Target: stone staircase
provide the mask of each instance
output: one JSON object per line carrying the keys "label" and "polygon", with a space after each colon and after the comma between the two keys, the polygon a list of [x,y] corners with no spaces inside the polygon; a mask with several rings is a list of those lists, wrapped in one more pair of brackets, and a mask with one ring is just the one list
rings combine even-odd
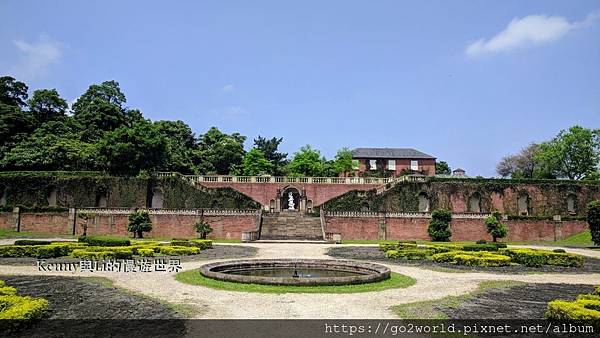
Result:
{"label": "stone staircase", "polygon": [[310,216],[301,212],[287,211],[279,213],[267,213],[263,214],[260,236],[260,240],[297,240],[324,241],[320,217],[316,216]]}

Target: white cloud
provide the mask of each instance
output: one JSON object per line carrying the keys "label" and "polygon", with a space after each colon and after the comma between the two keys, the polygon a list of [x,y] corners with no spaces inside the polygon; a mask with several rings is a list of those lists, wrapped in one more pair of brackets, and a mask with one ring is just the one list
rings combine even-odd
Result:
{"label": "white cloud", "polygon": [[222,89],[223,92],[231,92],[235,90],[235,88],[233,84],[229,84],[225,85]]}
{"label": "white cloud", "polygon": [[520,47],[543,44],[558,40],[572,30],[588,26],[590,25],[600,17],[599,12],[592,12],[585,20],[577,22],[569,22],[566,18],[559,16],[531,15],[521,18],[516,18],[511,21],[504,30],[487,40],[483,38],[469,45],[465,51],[466,55],[470,57],[476,57],[482,55],[509,51]]}
{"label": "white cloud", "polygon": [[49,66],[58,62],[62,56],[62,48],[61,44],[51,39],[45,35],[41,35],[37,42],[29,42],[22,40],[15,40],[14,44],[16,47],[23,55],[22,59],[12,68],[12,73],[21,78],[29,79],[37,77],[45,73]]}

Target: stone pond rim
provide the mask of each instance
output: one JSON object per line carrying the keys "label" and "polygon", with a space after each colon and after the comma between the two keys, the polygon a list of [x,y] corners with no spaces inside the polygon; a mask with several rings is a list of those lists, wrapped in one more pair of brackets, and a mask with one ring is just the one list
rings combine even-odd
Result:
{"label": "stone pond rim", "polygon": [[[240,260],[210,263],[200,267],[200,273],[204,276],[213,279],[232,282],[272,285],[305,286],[330,285],[340,285],[361,284],[382,281],[390,278],[391,272],[389,268],[378,264],[345,260],[319,259],[257,259],[253,260]],[[339,271],[356,273],[352,276],[306,278],[304,277],[270,277],[246,275],[231,273],[236,270],[265,269],[296,269],[314,269]]]}

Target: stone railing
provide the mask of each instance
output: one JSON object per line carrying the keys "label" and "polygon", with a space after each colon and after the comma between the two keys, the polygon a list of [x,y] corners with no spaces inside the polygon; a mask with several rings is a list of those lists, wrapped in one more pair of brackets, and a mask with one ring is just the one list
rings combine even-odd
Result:
{"label": "stone railing", "polygon": [[[416,212],[394,213],[365,212],[336,212],[326,211],[325,214],[326,217],[346,217],[353,218],[351,217],[364,218],[372,217],[375,218],[431,218],[431,213],[427,212]],[[491,215],[487,213],[453,213],[452,216],[453,219],[483,219]]]}
{"label": "stone railing", "polygon": [[[239,216],[256,215],[258,211],[253,209],[144,209],[140,208],[139,210],[146,210],[149,214],[160,215],[194,215],[217,216]],[[137,210],[133,208],[82,208],[77,210],[78,213],[101,214],[129,214]]]}
{"label": "stone railing", "polygon": [[359,177],[297,177],[275,176],[239,176],[217,175],[184,175],[177,173],[163,172],[158,174],[158,178],[173,177],[182,177],[193,183],[294,183],[317,184],[355,184],[380,185],[400,181],[423,182],[427,179],[424,177],[405,176],[393,178]]}

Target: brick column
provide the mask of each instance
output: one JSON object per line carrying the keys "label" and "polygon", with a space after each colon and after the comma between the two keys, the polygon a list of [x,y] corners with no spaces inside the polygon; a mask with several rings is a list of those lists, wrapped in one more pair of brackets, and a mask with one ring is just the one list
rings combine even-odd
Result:
{"label": "brick column", "polygon": [[561,223],[562,223],[560,215],[555,215],[553,216],[554,224],[554,241],[557,241],[563,239],[562,236]]}
{"label": "brick column", "polygon": [[72,235],[75,235],[76,231],[77,217],[77,213],[75,208],[69,208],[69,212],[68,217],[69,226]]}
{"label": "brick column", "polygon": [[13,222],[14,226],[13,227],[15,232],[20,232],[20,208],[18,207],[14,207],[13,210]]}

